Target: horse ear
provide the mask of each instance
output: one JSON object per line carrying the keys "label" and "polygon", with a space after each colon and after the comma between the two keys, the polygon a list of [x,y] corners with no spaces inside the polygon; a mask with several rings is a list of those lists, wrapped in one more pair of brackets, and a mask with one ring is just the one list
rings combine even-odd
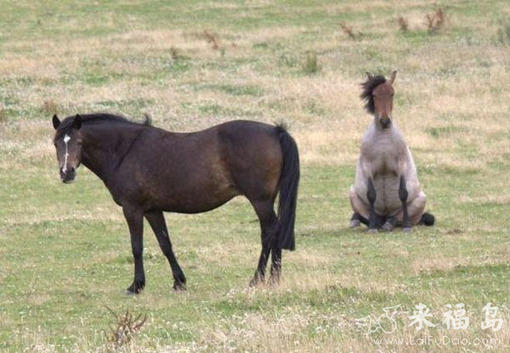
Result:
{"label": "horse ear", "polygon": [[55,130],[58,128],[61,122],[60,121],[56,114],[54,114],[52,120],[53,126]]}
{"label": "horse ear", "polygon": [[392,72],[390,80],[390,84],[393,84],[395,80],[397,73],[396,69],[395,71]]}
{"label": "horse ear", "polygon": [[73,121],[72,127],[76,129],[77,130],[81,129],[82,119],[80,115],[76,115],[75,119]]}
{"label": "horse ear", "polygon": [[371,73],[370,72],[366,72],[366,73],[368,80],[371,80],[373,77]]}

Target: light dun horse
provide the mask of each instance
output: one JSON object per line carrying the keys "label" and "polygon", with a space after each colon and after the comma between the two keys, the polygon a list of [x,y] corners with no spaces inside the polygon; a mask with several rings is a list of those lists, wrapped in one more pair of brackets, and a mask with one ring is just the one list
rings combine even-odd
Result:
{"label": "light dun horse", "polygon": [[[134,263],[134,279],[128,291],[136,294],[145,287],[145,278],[142,255],[143,249],[143,217],[147,219],[156,236],[162,251],[170,263],[176,291],[185,288],[186,278],[174,254],[163,215],[164,211],[183,213],[199,213],[215,209],[239,194],[246,196],[254,208],[260,222],[262,247],[257,269],[251,284],[256,284],[264,280],[265,270],[270,252],[272,254],[271,281],[278,282],[280,274],[282,249],[294,250],[294,228],[297,194],[300,171],[298,150],[294,140],[282,126],[273,126],[251,121],[233,121],[194,133],[173,133],[145,124],[134,123],[122,117],[108,114],[72,115],[61,122],[55,114],[52,124],[56,130],[54,139],[62,182],[67,183],[74,180],[78,166],[82,163],[103,181],[117,204],[121,206],[129,227]],[[274,210],[275,199],[279,192],[278,217]]]}
{"label": "light dun horse", "polygon": [[354,213],[351,219],[351,228],[357,227],[362,223],[368,225],[370,232],[377,232],[378,227],[390,231],[397,225],[402,226],[404,231],[410,231],[412,226],[417,224],[434,225],[434,215],[424,212],[426,201],[426,196],[420,188],[417,176],[416,167],[409,149],[400,131],[392,120],[392,114],[394,90],[393,86],[396,76],[395,70],[388,81],[384,76],[373,76],[368,73],[368,79],[362,85],[363,91],[360,97],[366,101],[365,107],[368,112],[374,115],[374,120],[369,127],[362,140],[361,151],[357,164],[355,182],[350,191],[350,201]]}

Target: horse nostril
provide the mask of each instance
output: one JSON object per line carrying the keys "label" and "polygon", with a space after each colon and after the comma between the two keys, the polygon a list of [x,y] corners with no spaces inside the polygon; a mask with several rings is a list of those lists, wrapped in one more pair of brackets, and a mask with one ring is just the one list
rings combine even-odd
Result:
{"label": "horse nostril", "polygon": [[383,128],[386,128],[390,126],[391,122],[390,118],[386,117],[380,119],[380,123]]}

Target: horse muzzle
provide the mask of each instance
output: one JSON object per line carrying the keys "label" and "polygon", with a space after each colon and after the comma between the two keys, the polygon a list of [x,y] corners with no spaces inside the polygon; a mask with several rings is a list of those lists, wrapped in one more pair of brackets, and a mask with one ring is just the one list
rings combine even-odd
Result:
{"label": "horse muzzle", "polygon": [[76,176],[76,173],[75,168],[70,168],[65,171],[64,172],[61,168],[60,172],[60,176],[63,183],[72,183],[74,180]]}
{"label": "horse muzzle", "polygon": [[383,129],[389,128],[391,125],[391,119],[387,118],[382,118],[378,121],[380,121],[380,124]]}

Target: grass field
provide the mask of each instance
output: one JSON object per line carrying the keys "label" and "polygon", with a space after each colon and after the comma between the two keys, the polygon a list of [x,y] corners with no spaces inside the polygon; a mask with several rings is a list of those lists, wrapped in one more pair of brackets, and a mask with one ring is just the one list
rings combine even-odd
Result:
{"label": "grass field", "polygon": [[[506,0],[482,1],[262,1],[176,1],[36,2],[0,0],[0,352],[115,352],[103,332],[116,320],[108,310],[148,315],[147,322],[129,343],[116,350],[130,352],[508,352],[510,348],[510,97],[510,5]],[[288,122],[301,151],[302,171],[297,223],[297,251],[283,254],[283,283],[278,287],[248,289],[260,249],[259,226],[247,200],[239,198],[212,212],[198,215],[166,215],[175,251],[188,279],[188,292],[174,294],[170,270],[147,224],[145,234],[146,291],[137,297],[125,296],[124,289],[131,283],[133,266],[126,222],[98,177],[81,167],[74,185],[63,185],[59,180],[50,119],[55,111],[61,116],[95,111],[121,113],[140,121],[144,112],[152,116],[154,125],[176,131],[196,130],[233,119]],[[412,148],[430,211],[438,218],[436,227],[415,229],[410,235],[397,232],[373,235],[348,229],[350,214],[348,189],[353,180],[360,139],[371,119],[362,109],[359,85],[366,71],[388,75],[398,69],[394,115]],[[443,326],[416,331],[408,317],[420,302],[430,307],[433,323],[440,323],[447,304],[464,303],[471,322],[466,330],[449,330]],[[357,319],[382,315],[384,308],[401,305],[395,333],[359,329]],[[480,328],[486,303],[497,305],[504,326],[497,332]],[[438,31],[428,32],[424,17],[442,6],[447,20]],[[450,338],[448,343],[418,343],[428,338]],[[399,31],[398,16],[408,20],[409,31]],[[352,28],[355,38],[351,38],[340,27],[341,22]],[[408,344],[388,341],[384,339],[404,339]]]}

